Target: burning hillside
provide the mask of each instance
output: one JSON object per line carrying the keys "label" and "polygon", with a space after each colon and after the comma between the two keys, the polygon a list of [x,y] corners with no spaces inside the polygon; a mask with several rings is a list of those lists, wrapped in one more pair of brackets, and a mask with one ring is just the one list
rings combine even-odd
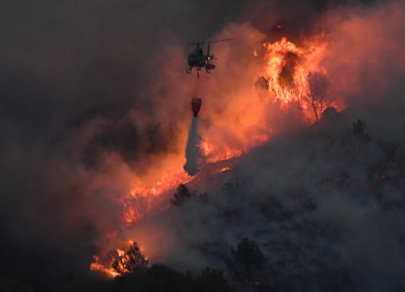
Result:
{"label": "burning hillside", "polygon": [[[340,84],[331,78],[326,65],[334,54],[340,54],[330,49],[337,42],[330,33],[320,32],[302,39],[296,44],[284,37],[272,42],[266,42],[263,35],[247,26],[232,25],[220,37],[227,38],[236,31],[243,36],[238,44],[223,44],[217,47],[218,55],[224,57],[218,60],[219,67],[225,68],[222,72],[216,71],[210,76],[202,76],[201,79],[184,81],[192,85],[182,85],[181,93],[188,97],[196,93],[204,98],[204,106],[199,118],[194,117],[188,136],[189,140],[186,155],[184,155],[186,131],[185,126],[177,134],[182,137],[177,142],[177,149],[181,149],[179,153],[159,156],[162,161],[159,169],[146,169],[146,177],[135,182],[130,194],[124,194],[119,200],[122,207],[122,217],[124,221],[120,228],[121,235],[115,232],[116,238],[126,237],[138,228],[136,224],[144,216],[157,211],[162,212],[169,207],[167,196],[180,184],[184,184],[194,179],[182,171],[184,156],[188,156],[185,168],[189,174],[194,175],[208,164],[219,166],[213,173],[221,173],[220,168],[229,171],[230,167],[223,168],[216,163],[245,155],[253,149],[270,142],[272,137],[292,133],[316,123],[323,123],[322,114],[327,108],[331,112],[344,110],[346,101],[339,89]],[[161,257],[153,249],[151,244],[146,244],[146,250],[153,260]],[[180,88],[168,86],[169,96]],[[147,242],[151,241],[136,233],[135,238],[142,238]],[[114,237],[107,245],[114,244]],[[231,64],[237,59],[237,64]],[[198,174],[196,178],[201,182]]]}
{"label": "burning hillside", "polygon": [[[236,287],[247,286],[270,291],[403,290],[404,252],[404,140],[402,136],[405,106],[402,99],[405,58],[403,51],[404,5],[399,1],[350,1],[350,7],[338,1],[244,1],[216,3],[215,7],[204,2],[93,1],[81,3],[40,1],[30,5],[5,5],[1,19],[4,44],[1,48],[0,119],[4,139],[0,146],[2,201],[0,236],[0,290],[10,290],[17,280],[26,291],[74,291],[85,280],[91,284],[101,274],[115,277],[131,271],[132,257],[138,256],[143,269],[144,285],[164,270],[192,285],[202,286],[206,279],[226,280]],[[185,72],[189,52],[195,48],[178,45],[200,40],[231,40],[211,43],[211,75],[202,71],[199,79]],[[260,271],[247,277],[236,270],[235,257],[239,248],[253,248],[260,260]],[[108,286],[120,281],[101,280],[98,291],[125,291],[123,287]],[[176,272],[186,270],[196,272],[192,283]],[[155,263],[162,263],[171,269],[151,268]],[[192,97],[195,105],[192,112],[189,105]],[[201,271],[205,267],[220,269]]]}
{"label": "burning hillside", "polygon": [[[193,84],[200,94],[204,94],[204,107],[199,117],[193,117],[188,137],[187,148],[184,139],[179,139],[178,148],[187,149],[175,154],[162,154],[159,170],[147,168],[145,176],[134,181],[130,192],[119,197],[117,201],[122,207],[121,217],[123,221],[119,228],[126,228],[134,224],[157,206],[162,194],[177,187],[181,183],[186,183],[192,179],[182,169],[184,157],[188,157],[185,167],[189,174],[194,175],[207,164],[212,164],[240,156],[269,141],[273,136],[284,132],[283,128],[279,127],[279,123],[290,123],[297,128],[305,127],[318,120],[326,108],[333,105],[337,107],[337,100],[330,98],[331,89],[326,70],[320,66],[327,51],[327,38],[322,34],[303,41],[301,47],[283,38],[273,43],[256,41],[249,43],[251,36],[241,37],[246,55],[239,54],[239,56],[250,70],[241,73],[235,80],[231,80],[224,74],[213,73],[213,77],[220,83],[214,84],[204,76],[196,80],[190,80],[189,83]],[[232,45],[222,48],[218,46],[219,54],[225,56],[223,66],[227,66],[225,55],[231,56],[236,53]],[[230,86],[231,95],[210,93],[209,89],[215,91]],[[228,99],[230,104],[224,104],[222,98]],[[234,27],[235,30],[247,30],[243,27]],[[177,133],[184,137],[186,133]],[[116,230],[108,234],[117,234]],[[342,105],[337,110],[343,110]],[[228,57],[231,63],[232,58]]]}
{"label": "burning hillside", "polygon": [[[219,119],[219,123],[224,123],[223,119],[213,114],[209,104],[205,109],[201,119],[201,128],[197,130],[197,118],[193,119],[192,127],[193,137],[193,142],[199,150],[193,155],[199,156],[198,163],[194,168],[198,169],[207,163],[213,163],[239,156],[253,148],[269,141],[272,135],[281,132],[267,117],[272,116],[281,116],[288,122],[288,115],[297,120],[297,126],[306,126],[318,119],[324,109],[333,104],[328,98],[327,74],[320,71],[319,65],[325,50],[325,39],[316,44],[312,42],[304,48],[300,48],[283,38],[279,42],[263,44],[264,50],[261,54],[260,59],[261,66],[256,64],[255,74],[243,77],[252,80],[248,90],[249,96],[236,95],[229,105],[224,106],[223,111],[234,111],[234,115],[223,128],[215,121]],[[161,167],[159,171],[161,177],[155,175],[156,183],[150,178],[151,184],[145,184],[145,178],[136,181],[128,197],[123,198],[121,203],[125,205],[124,218],[127,223],[134,223],[140,217],[142,212],[149,211],[151,200],[164,192],[190,180],[180,169],[175,170],[175,164],[184,160],[184,152],[179,155],[172,157],[168,156],[171,161]],[[226,131],[227,140],[220,139],[218,132]],[[202,83],[210,86],[207,80],[196,80]],[[258,63],[255,59],[250,58],[252,63]],[[264,81],[264,85],[259,84],[260,80]],[[162,160],[168,160],[163,155]],[[250,55],[243,57],[249,59]],[[196,133],[200,131],[200,136]]]}

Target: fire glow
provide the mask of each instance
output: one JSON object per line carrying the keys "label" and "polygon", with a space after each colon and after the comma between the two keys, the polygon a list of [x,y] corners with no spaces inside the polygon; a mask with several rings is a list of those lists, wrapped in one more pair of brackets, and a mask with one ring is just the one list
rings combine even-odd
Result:
{"label": "fire glow", "polygon": [[95,255],[94,257],[93,255],[93,261],[90,266],[90,270],[97,272],[102,273],[105,275],[110,278],[114,278],[120,275],[119,273],[112,268],[108,268],[102,264],[101,265],[99,256]]}
{"label": "fire glow", "polygon": [[[281,107],[284,109],[294,106],[301,110],[305,118],[307,124],[315,122],[326,108],[330,106],[334,107],[340,112],[345,106],[329,99],[325,100],[316,100],[316,98],[321,99],[326,99],[327,92],[325,88],[324,96],[318,97],[311,91],[318,80],[310,77],[317,76],[323,77],[327,82],[327,72],[319,65],[326,55],[327,45],[325,40],[326,36],[316,36],[313,40],[306,40],[301,48],[284,38],[277,42],[273,43],[264,43],[263,46],[266,50],[265,59],[267,63],[266,71],[265,75],[269,81],[271,94],[268,95],[273,98],[273,101],[279,102]],[[313,106],[317,103],[317,109]]]}
{"label": "fire glow", "polygon": [[152,203],[153,199],[166,191],[172,189],[181,183],[186,183],[191,180],[190,176],[182,170],[175,172],[170,172],[166,173],[156,182],[149,186],[140,184],[130,189],[129,196],[125,196],[118,199],[117,200],[123,208],[123,212],[121,215],[122,220],[125,222],[125,225],[129,226],[133,224],[140,219],[150,210]]}
{"label": "fire glow", "polygon": [[[236,117],[232,125],[217,123],[215,129],[201,129],[203,139],[199,145],[204,163],[214,163],[240,156],[254,148],[269,141],[273,135],[280,132],[276,125],[271,122],[272,115],[291,114],[299,115],[302,126],[309,125],[319,119],[323,111],[329,106],[334,106],[339,112],[345,106],[329,99],[321,102],[310,98],[311,90],[308,79],[312,71],[322,76],[327,76],[326,70],[319,66],[326,53],[327,47],[324,37],[320,36],[299,46],[283,38],[275,43],[262,43],[262,50],[258,49],[251,52],[249,57],[255,61],[260,60],[261,64],[251,77],[251,88],[247,91],[248,95],[240,94],[244,98],[236,97],[231,108],[224,109],[224,116],[227,116],[227,109]],[[141,179],[137,179],[129,192],[124,196],[116,199],[122,207],[121,217],[123,224],[122,229],[137,223],[142,217],[153,209],[155,200],[164,192],[175,189],[179,184],[188,182],[193,179],[183,170],[184,158],[183,155],[171,160],[170,167],[162,167],[159,171],[158,179],[153,183],[148,183]],[[95,256],[94,261],[91,265],[92,270],[102,272],[113,277],[118,276],[115,271],[102,265],[99,261],[99,257]],[[228,133],[234,134],[230,138],[231,142],[224,142],[221,126],[228,127]],[[231,167],[221,167],[216,173],[229,171]],[[202,117],[198,119],[204,119],[204,112],[210,109],[202,109]],[[258,84],[258,78],[262,78],[262,85]]]}

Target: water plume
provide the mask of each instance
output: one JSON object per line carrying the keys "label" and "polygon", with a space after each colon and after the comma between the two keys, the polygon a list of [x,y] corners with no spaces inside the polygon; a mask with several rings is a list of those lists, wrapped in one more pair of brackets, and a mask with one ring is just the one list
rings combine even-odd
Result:
{"label": "water plume", "polygon": [[191,176],[195,175],[198,171],[198,162],[201,157],[201,153],[199,145],[200,145],[201,138],[198,134],[198,117],[193,116],[192,121],[188,135],[188,138],[186,146],[186,162],[184,166],[184,170]]}

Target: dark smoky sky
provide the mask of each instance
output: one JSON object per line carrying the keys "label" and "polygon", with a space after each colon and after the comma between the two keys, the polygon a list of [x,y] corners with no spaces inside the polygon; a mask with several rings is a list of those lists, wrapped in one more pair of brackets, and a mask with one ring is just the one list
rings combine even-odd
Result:
{"label": "dark smoky sky", "polygon": [[[111,201],[111,197],[127,192],[132,172],[142,172],[161,155],[178,151],[172,144],[178,141],[176,134],[185,118],[176,118],[178,111],[170,109],[168,123],[160,110],[167,88],[155,83],[164,79],[160,70],[170,65],[171,72],[184,72],[187,49],[186,42],[212,39],[230,23],[250,23],[270,39],[278,38],[280,33],[290,35],[292,39],[310,33],[316,28],[317,21],[331,9],[337,9],[343,5],[365,7],[379,6],[378,1],[226,1],[220,2],[211,0],[203,1],[61,1],[3,1],[0,6],[0,128],[2,135],[0,146],[0,234],[6,241],[45,256],[52,249],[69,254],[73,253],[79,265],[86,266],[95,250],[94,241],[118,226],[120,205]],[[169,62],[173,58],[180,61],[179,56],[184,56],[184,63]],[[50,257],[54,262],[67,260],[68,256],[57,259]],[[275,29],[280,22],[283,26],[282,33]],[[139,117],[135,123],[132,115]]]}

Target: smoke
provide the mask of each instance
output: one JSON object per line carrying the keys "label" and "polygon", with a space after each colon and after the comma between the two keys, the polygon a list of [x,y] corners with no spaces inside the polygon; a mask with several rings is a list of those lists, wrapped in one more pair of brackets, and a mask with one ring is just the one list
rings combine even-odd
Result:
{"label": "smoke", "polygon": [[186,148],[186,164],[184,165],[184,169],[188,174],[192,176],[196,174],[198,172],[199,162],[199,161],[201,157],[201,152],[199,146],[201,139],[201,138],[198,134],[198,117],[194,117],[193,116],[192,121],[188,135],[188,138]]}
{"label": "smoke", "polygon": [[[165,173],[183,168],[189,121],[189,99],[193,90],[192,77],[184,73],[187,53],[194,48],[177,44],[203,40],[241,37],[236,41],[211,46],[217,67],[211,75],[201,74],[205,82],[200,92],[207,107],[199,122],[199,135],[217,147],[216,153],[226,153],[230,149],[244,149],[246,138],[256,144],[263,132],[292,133],[301,124],[279,113],[268,105],[251,101],[246,97],[257,96],[252,84],[261,73],[262,64],[252,56],[254,50],[261,51],[263,41],[274,41],[286,36],[297,43],[321,29],[330,32],[330,54],[323,60],[333,87],[339,89],[337,97],[348,105],[346,127],[353,119],[364,118],[370,135],[397,145],[396,156],[403,158],[403,138],[399,136],[403,125],[402,76],[404,61],[402,32],[403,22],[403,6],[401,2],[364,1],[351,7],[338,5],[337,1],[238,1],[231,3],[188,1],[165,2],[147,1],[88,1],[84,3],[44,1],[32,3],[3,3],[0,16],[2,43],[0,50],[0,127],[3,136],[0,145],[0,183],[1,187],[0,236],[4,241],[1,252],[6,260],[0,267],[4,277],[19,278],[42,291],[51,290],[69,275],[85,274],[93,255],[102,249],[115,248],[114,233],[139,241],[147,253],[157,254],[156,259],[176,263],[181,267],[194,266],[195,262],[211,263],[203,252],[194,248],[206,238],[224,238],[216,243],[206,241],[210,248],[225,250],[243,234],[259,239],[249,225],[256,225],[254,209],[240,210],[239,206],[252,202],[245,198],[269,190],[280,198],[287,190],[300,186],[310,193],[315,182],[324,179],[318,174],[334,172],[328,160],[313,159],[321,145],[306,139],[288,140],[246,159],[253,161],[241,170],[235,169],[233,174],[249,182],[251,191],[237,191],[238,199],[232,200],[222,194],[222,182],[233,179],[225,176],[216,187],[208,188],[206,182],[191,187],[210,194],[210,203],[203,205],[194,201],[177,213],[170,209],[133,227],[141,232],[126,231],[122,218],[122,200],[136,184],[151,185]],[[325,218],[334,223],[355,221],[359,225],[351,227],[353,240],[337,247],[346,265],[357,271],[364,269],[364,277],[372,277],[384,270],[384,281],[396,280],[404,265],[396,258],[404,252],[389,230],[400,230],[403,220],[399,213],[370,212],[360,203],[360,210],[339,195],[340,189],[329,200],[323,200],[320,193],[311,197],[321,207],[313,216],[318,222]],[[351,170],[360,178],[367,177],[362,164],[370,165],[385,152],[377,146]],[[383,187],[383,194],[393,200],[401,200],[401,185],[390,184]],[[383,254],[384,249],[378,233],[391,239],[387,257],[396,265],[370,254]],[[336,219],[332,217],[334,205],[341,206]],[[217,214],[232,214],[218,223]],[[160,240],[169,246],[157,253]],[[228,221],[244,224],[229,229]],[[373,242],[364,253],[360,252],[367,242]],[[263,158],[277,155],[281,158],[274,161]],[[248,130],[241,132],[241,125],[248,125]],[[45,281],[44,275],[52,275],[52,280]],[[371,221],[377,229],[367,226]],[[312,172],[306,167],[313,164]]]}
{"label": "smoke", "polygon": [[[231,145],[238,145],[238,140],[233,133],[243,134],[238,125],[248,123],[246,111],[257,115],[264,107],[270,117],[266,121],[283,132],[265,145],[255,149],[235,161],[235,166],[231,171],[211,177],[208,169],[202,169],[196,180],[188,184],[189,188],[198,193],[208,193],[207,200],[191,200],[180,209],[169,209],[165,212],[147,218],[128,232],[127,237],[140,238],[146,242],[145,249],[151,256],[180,268],[198,269],[208,265],[225,268],[224,260],[229,254],[230,246],[235,246],[244,235],[257,241],[271,263],[266,271],[268,276],[264,281],[289,283],[291,290],[325,291],[329,290],[376,291],[402,289],[405,284],[402,276],[405,269],[403,241],[404,214],[403,184],[404,142],[401,134],[404,106],[402,97],[403,85],[400,81],[404,67],[404,56],[400,29],[403,25],[403,3],[378,3],[370,7],[336,8],[316,23],[329,34],[328,52],[322,63],[328,73],[333,98],[342,102],[348,107],[341,114],[329,110],[318,124],[300,131],[285,131],[293,126],[289,117],[277,116],[276,110],[259,103],[257,107],[244,101],[243,96],[253,96],[249,90],[253,80],[243,80],[244,76],[255,76],[256,65],[238,55],[250,43],[257,43],[266,38],[262,33],[247,24],[229,26],[219,37],[228,37],[238,32],[253,38],[244,44],[226,44],[216,49],[218,56],[217,69],[226,67],[226,73],[218,69],[214,78],[208,77],[204,95],[210,103],[209,111],[200,122],[202,137],[214,137]],[[366,136],[359,138],[349,132],[356,119],[366,120]],[[145,238],[165,238],[163,248]],[[248,46],[246,52],[257,49]],[[228,61],[237,59],[237,64]]]}

